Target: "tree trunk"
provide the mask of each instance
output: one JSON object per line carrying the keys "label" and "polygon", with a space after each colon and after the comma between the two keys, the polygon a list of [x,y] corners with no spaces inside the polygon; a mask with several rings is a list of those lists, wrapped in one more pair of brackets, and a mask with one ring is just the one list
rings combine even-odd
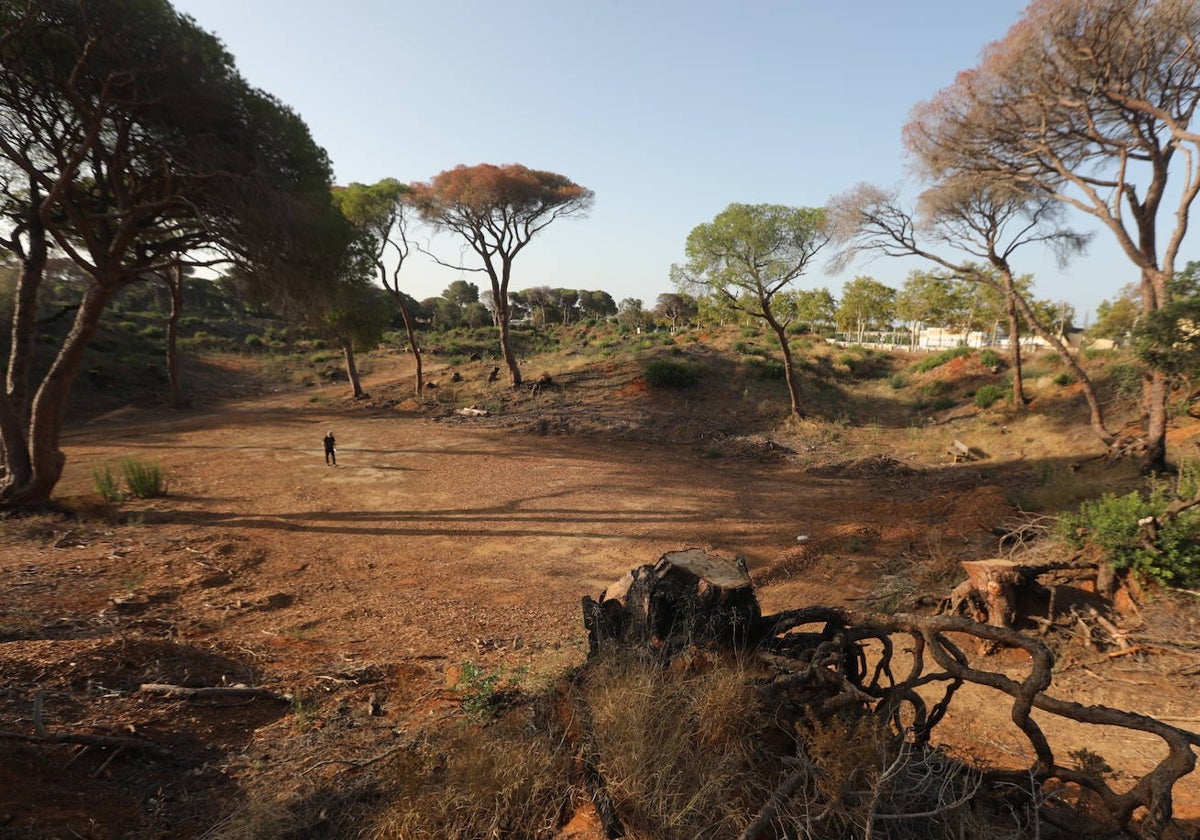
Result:
{"label": "tree trunk", "polygon": [[169,386],[173,406],[181,407],[186,404],[182,388],[179,366],[178,343],[178,331],[183,305],[183,281],[182,266],[177,263],[168,270],[167,284],[170,295],[171,308],[166,327],[166,362]]}
{"label": "tree trunk", "polygon": [[1020,313],[1035,333],[1051,344],[1080,383],[1082,391],[1089,407],[1089,418],[1091,427],[1095,434],[1109,447],[1114,443],[1116,436],[1106,428],[1103,410],[1097,397],[1092,381],[1079,365],[1074,356],[1059,337],[1044,328],[1022,294],[1014,294],[1014,300]]}
{"label": "tree trunk", "polygon": [[[103,285],[95,284],[87,289],[77,311],[74,323],[44,378],[33,401],[27,440],[22,443],[28,447],[29,459],[26,465],[10,462],[0,490],[0,503],[6,505],[33,506],[45,504],[61,476],[65,458],[59,447],[70,389],[79,370],[85,348],[97,329],[101,315],[117,289],[116,284]],[[19,445],[6,439],[4,445],[6,456]],[[3,420],[4,411],[0,411],[0,423],[7,422]]]}
{"label": "tree trunk", "polygon": [[1146,447],[1141,459],[1140,469],[1143,474],[1163,474],[1169,470],[1166,449],[1166,436],[1168,420],[1167,408],[1169,389],[1168,375],[1160,371],[1150,371],[1143,389],[1146,421]]}
{"label": "tree trunk", "polygon": [[363,392],[355,360],[355,356],[352,339],[341,337],[340,342],[343,352],[346,367],[347,375],[353,390],[354,397],[359,398],[363,397]]}
{"label": "tree trunk", "polygon": [[28,224],[28,252],[24,255],[15,295],[10,340],[10,350],[7,374],[6,387],[12,409],[23,422],[27,417],[30,405],[30,371],[35,350],[37,302],[48,256],[48,243],[46,229],[42,222],[36,201],[31,201]]}
{"label": "tree trunk", "polygon": [[740,649],[751,643],[762,615],[750,579],[742,562],[710,555],[699,548],[666,553],[653,565],[645,565],[631,571],[621,580],[607,588],[598,600],[583,597],[584,624],[588,631],[590,654],[595,655],[610,648],[641,647],[666,657],[695,645]]}
{"label": "tree trunk", "polygon": [[416,378],[415,385],[417,398],[421,398],[424,390],[423,369],[423,361],[421,352],[416,339],[412,317],[399,292],[393,292],[394,298],[397,308],[401,315],[405,328],[410,350],[414,357],[416,369]]}
{"label": "tree trunk", "polygon": [[792,355],[785,328],[777,322],[772,317],[768,317],[768,322],[774,331],[780,344],[784,360],[785,378],[789,394],[792,417],[801,418],[804,414],[800,407],[799,389],[796,380]]}
{"label": "tree trunk", "polygon": [[[1010,340],[1010,362],[1012,369],[1013,393],[1013,400],[1015,405],[1020,408],[1024,408],[1027,402],[1024,392],[1023,382],[1022,357],[1020,343],[1020,320],[1017,311],[1014,291],[1009,287],[1005,292],[1005,307],[1008,323],[1008,328]],[[1011,287],[1011,279],[1008,283]]]}

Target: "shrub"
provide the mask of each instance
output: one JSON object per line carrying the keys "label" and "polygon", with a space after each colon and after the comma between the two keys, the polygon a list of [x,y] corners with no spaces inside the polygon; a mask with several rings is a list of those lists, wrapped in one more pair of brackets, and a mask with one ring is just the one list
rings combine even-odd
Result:
{"label": "shrub", "polygon": [[151,462],[145,462],[132,458],[122,461],[121,470],[123,477],[131,495],[137,498],[155,498],[165,496],[167,492],[165,479],[158,464]]}
{"label": "shrub", "polygon": [[940,396],[933,400],[930,408],[935,411],[943,411],[955,407],[957,403],[952,397],[946,396]]}
{"label": "shrub", "polygon": [[1074,377],[1069,371],[1063,371],[1054,377],[1053,382],[1060,386],[1068,386],[1074,382]]}
{"label": "shrub", "polygon": [[973,399],[974,405],[979,408],[984,409],[988,408],[1004,397],[1004,390],[999,386],[992,384],[987,384],[980,387],[976,392]]}
{"label": "shrub", "polygon": [[999,355],[993,350],[989,348],[981,351],[980,356],[980,363],[989,368],[996,368],[1001,366],[1002,361]]}
{"label": "shrub", "polygon": [[1109,371],[1109,380],[1116,395],[1125,400],[1135,402],[1141,400],[1143,376],[1143,369],[1138,365],[1130,363],[1120,363],[1112,366]]}
{"label": "shrub", "polygon": [[752,356],[746,360],[747,368],[756,378],[766,380],[784,380],[786,371],[783,362],[777,360]]}
{"label": "shrub", "polygon": [[[1060,536],[1078,549],[1091,544],[1102,549],[1108,562],[1116,569],[1133,571],[1166,585],[1189,587],[1200,584],[1200,515],[1193,509],[1185,511],[1173,519],[1165,515],[1171,502],[1179,493],[1159,485],[1145,494],[1135,491],[1125,495],[1107,494],[1099,499],[1082,503],[1077,511],[1060,516],[1058,527]],[[1160,523],[1156,533],[1150,540],[1142,531],[1138,521],[1154,516]],[[1194,480],[1194,469],[1191,474],[1181,474],[1181,483]]]}
{"label": "shrub", "polygon": [[696,365],[687,362],[670,359],[657,359],[646,362],[643,369],[646,380],[650,386],[658,388],[681,388],[695,386],[700,381],[700,372]]}
{"label": "shrub", "polygon": [[890,387],[895,390],[900,390],[907,386],[908,382],[907,376],[903,373],[896,373],[890,377],[889,382]]}

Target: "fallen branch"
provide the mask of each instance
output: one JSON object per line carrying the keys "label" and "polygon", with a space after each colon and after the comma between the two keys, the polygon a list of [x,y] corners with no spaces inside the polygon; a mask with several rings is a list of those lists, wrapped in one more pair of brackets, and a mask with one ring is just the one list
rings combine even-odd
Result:
{"label": "fallen branch", "polygon": [[286,704],[292,702],[292,697],[264,689],[242,685],[196,688],[166,684],[142,684],[138,690],[143,693],[178,699],[243,698],[262,698]]}
{"label": "fallen branch", "polygon": [[118,750],[125,749],[139,751],[164,760],[171,759],[175,756],[171,751],[152,742],[129,737],[68,733],[29,734],[0,730],[0,739],[21,741],[38,744],[74,744],[90,747],[99,747]]}

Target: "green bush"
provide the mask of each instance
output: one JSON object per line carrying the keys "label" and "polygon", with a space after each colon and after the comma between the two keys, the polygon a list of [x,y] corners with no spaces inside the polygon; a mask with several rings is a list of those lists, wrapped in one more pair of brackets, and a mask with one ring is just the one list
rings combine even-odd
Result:
{"label": "green bush", "polygon": [[900,390],[907,386],[908,382],[907,376],[903,373],[895,373],[889,379],[889,384],[892,389],[896,390]]}
{"label": "green bush", "polygon": [[1074,377],[1069,371],[1063,371],[1054,377],[1053,382],[1060,386],[1068,386],[1074,382]]}
{"label": "green bush", "polygon": [[137,498],[155,498],[165,496],[167,492],[165,479],[158,464],[153,462],[146,462],[130,458],[123,461],[121,465],[122,475],[131,495]]}
{"label": "green bush", "polygon": [[980,363],[989,368],[996,368],[1001,366],[1002,361],[999,355],[993,350],[989,348],[981,351],[980,356]]}
{"label": "green bush", "polygon": [[687,362],[670,359],[655,359],[645,363],[643,370],[646,380],[650,386],[658,388],[678,388],[695,386],[700,380],[700,371],[696,365]]}
{"label": "green bush", "polygon": [[965,347],[959,347],[943,351],[933,356],[925,358],[913,365],[913,369],[918,372],[926,372],[946,364],[956,358],[972,354],[972,349]]}
{"label": "green bush", "polygon": [[784,380],[786,372],[783,362],[773,359],[752,356],[746,359],[747,368],[755,378],[766,380]]}
{"label": "green bush", "polygon": [[992,384],[987,384],[980,387],[976,392],[973,399],[974,405],[982,409],[988,408],[1004,397],[1004,390],[999,386]]}
{"label": "green bush", "polygon": [[1112,366],[1109,371],[1109,380],[1116,395],[1125,400],[1135,402],[1141,400],[1143,377],[1144,370],[1138,365],[1130,363],[1120,363]]}
{"label": "green bush", "polygon": [[[1192,587],[1200,584],[1200,514],[1194,509],[1185,511],[1173,519],[1165,517],[1169,504],[1180,494],[1161,485],[1144,494],[1136,491],[1122,496],[1107,494],[1100,499],[1082,503],[1077,512],[1064,514],[1058,520],[1059,535],[1076,548],[1093,545],[1102,549],[1108,562],[1118,570],[1130,570],[1169,586]],[[1141,531],[1138,521],[1155,516],[1160,523],[1152,542]],[[1190,479],[1181,474],[1181,482],[1194,480],[1194,470]]]}

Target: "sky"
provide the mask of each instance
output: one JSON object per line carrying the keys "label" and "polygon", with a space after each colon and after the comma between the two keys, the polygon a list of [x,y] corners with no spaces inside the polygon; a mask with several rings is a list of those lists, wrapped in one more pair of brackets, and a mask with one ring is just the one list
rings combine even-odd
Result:
{"label": "sky", "polygon": [[[223,41],[246,79],[296,110],[331,157],[337,182],[424,181],[458,165],[515,163],[560,173],[595,192],[595,206],[585,218],[561,219],[539,233],[514,262],[511,289],[541,286],[607,290],[615,299],[640,298],[648,308],[670,287],[670,266],[683,260],[687,235],[733,202],[816,206],[864,181],[916,194],[920,187],[908,171],[900,134],[911,108],[948,85],[1019,18],[1026,0],[908,0],[847,0],[724,0],[339,0],[173,0],[176,7]],[[1080,326],[1093,317],[1096,305],[1138,277],[1134,268],[1099,231],[1088,254],[1061,270],[1049,256],[1029,248],[1013,267],[1034,275],[1036,296],[1074,304]],[[916,260],[880,258],[831,275],[820,257],[795,287],[828,287],[837,298],[845,281],[864,274],[899,289],[910,271],[933,267]],[[437,295],[459,278],[487,289],[486,274],[440,266],[416,252],[404,266],[400,285],[418,300]],[[413,236],[451,263],[478,268],[456,239],[415,226]],[[1081,231],[1097,227],[1081,216],[1073,221]]]}

